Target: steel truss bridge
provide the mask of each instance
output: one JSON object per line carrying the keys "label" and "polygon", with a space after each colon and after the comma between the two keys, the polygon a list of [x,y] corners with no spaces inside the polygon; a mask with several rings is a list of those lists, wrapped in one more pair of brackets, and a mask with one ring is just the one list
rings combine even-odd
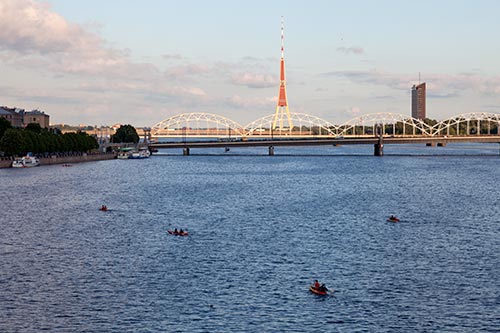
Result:
{"label": "steel truss bridge", "polygon": [[313,137],[317,138],[374,136],[377,128],[381,128],[383,136],[416,137],[491,135],[496,135],[500,126],[500,114],[488,113],[473,113],[461,114],[445,120],[440,121],[432,125],[406,115],[391,113],[377,113],[360,116],[340,125],[337,125],[312,115],[297,113],[290,113],[294,128],[280,127],[272,129],[274,115],[270,115],[254,121],[245,126],[223,116],[207,113],[187,113],[177,115],[159,122],[151,127],[151,138],[173,138],[178,137],[201,138],[230,138],[275,137],[302,138]]}
{"label": "steel truss bridge", "polygon": [[[421,120],[400,114],[388,113],[377,113],[360,116],[340,125],[334,124],[312,115],[297,113],[290,113],[294,128],[284,127],[278,127],[273,130],[273,124],[274,114],[256,120],[245,126],[223,116],[207,113],[187,113],[177,115],[160,122],[151,127],[151,135],[152,139],[163,138],[177,138],[176,142],[150,144],[150,149],[163,148],[184,148],[184,155],[189,155],[189,148],[237,147],[250,146],[268,146],[270,155],[274,155],[274,146],[300,146],[342,144],[374,144],[375,148],[374,155],[383,155],[383,143],[424,143],[428,145],[444,145],[450,142],[500,142],[499,130],[500,126],[500,114],[488,113],[473,113],[461,114],[445,120],[429,124]],[[205,141],[194,141],[201,138]]]}

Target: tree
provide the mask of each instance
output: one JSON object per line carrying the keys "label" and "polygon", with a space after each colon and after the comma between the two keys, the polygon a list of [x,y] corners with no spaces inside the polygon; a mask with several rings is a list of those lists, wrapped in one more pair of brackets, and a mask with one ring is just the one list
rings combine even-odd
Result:
{"label": "tree", "polygon": [[422,121],[426,124],[432,127],[433,126],[437,124],[438,122],[437,120],[428,118],[424,118]]}
{"label": "tree", "polygon": [[41,129],[37,123],[36,126],[28,126],[24,129],[10,128],[6,130],[0,141],[0,150],[9,155],[15,155],[24,154],[28,152],[32,152],[36,154],[52,153],[57,152],[87,152],[93,149],[97,149],[99,146],[95,138],[83,132],[59,134],[60,132],[54,133],[46,129]]}
{"label": "tree", "polygon": [[6,130],[12,128],[12,126],[10,122],[4,118],[2,117],[0,117],[0,140],[4,134]]}
{"label": "tree", "polygon": [[40,134],[42,130],[40,124],[36,123],[29,123],[25,128],[25,130],[30,131],[34,133]]}
{"label": "tree", "polygon": [[22,147],[24,144],[24,140],[20,130],[11,128],[6,130],[4,134],[0,140],[0,150],[5,152],[8,155],[17,155],[22,152]]}
{"label": "tree", "polygon": [[111,136],[111,142],[116,143],[138,143],[139,141],[139,137],[137,133],[135,128],[131,125],[122,125],[116,132],[115,134]]}

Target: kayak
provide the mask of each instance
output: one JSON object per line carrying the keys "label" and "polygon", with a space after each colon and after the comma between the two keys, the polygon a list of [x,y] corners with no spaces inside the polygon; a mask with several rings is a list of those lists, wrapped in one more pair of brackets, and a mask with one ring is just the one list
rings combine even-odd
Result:
{"label": "kayak", "polygon": [[172,230],[167,230],[169,234],[179,236],[188,236],[188,232],[184,231],[182,233],[180,232],[176,232]]}
{"label": "kayak", "polygon": [[322,291],[318,289],[311,285],[309,288],[310,291],[315,294],[320,295],[326,295],[328,294],[327,291]]}
{"label": "kayak", "polygon": [[389,222],[399,222],[400,220],[401,219],[395,218],[392,219],[390,218],[386,220]]}

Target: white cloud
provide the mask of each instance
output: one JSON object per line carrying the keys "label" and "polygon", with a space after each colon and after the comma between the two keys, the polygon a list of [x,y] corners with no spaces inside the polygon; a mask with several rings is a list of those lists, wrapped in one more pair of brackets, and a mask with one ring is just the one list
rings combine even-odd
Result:
{"label": "white cloud", "polygon": [[271,107],[274,105],[276,105],[277,97],[253,98],[246,98],[239,95],[234,95],[229,98],[225,99],[227,105],[231,107],[235,107],[249,109],[256,108],[254,109],[259,109]]}
{"label": "white cloud", "polygon": [[353,108],[352,106],[348,112],[348,114],[353,115],[351,116],[356,116],[361,114],[361,109],[359,107],[355,106]]}
{"label": "white cloud", "polygon": [[267,60],[260,60],[256,58],[246,57],[241,62],[235,63],[220,62],[201,64],[192,63],[172,65],[165,70],[164,74],[166,78],[189,82],[195,80],[199,81],[205,79],[224,81],[237,86],[245,86],[251,88],[262,88],[277,87],[279,83],[277,75],[269,74],[266,66]]}
{"label": "white cloud", "polygon": [[173,66],[169,68],[165,71],[165,75],[169,78],[173,78],[180,79],[184,78],[188,76],[195,76],[204,75],[209,73],[214,70],[207,65],[195,64],[187,64],[185,65],[179,65]]}
{"label": "white cloud", "polygon": [[[500,76],[493,77],[483,76],[476,73],[465,73],[456,75],[438,74],[428,75],[425,79],[427,86],[427,94],[431,97],[451,97],[466,94],[472,91],[485,95],[500,95]],[[342,77],[356,83],[383,86],[393,89],[410,91],[412,85],[417,83],[414,79],[414,75],[404,74],[389,73],[381,71],[374,70],[370,71],[335,71],[322,74],[328,76]]]}
{"label": "white cloud", "polygon": [[[176,53],[159,55],[167,67],[161,70],[151,63],[138,63],[131,60],[129,50],[116,48],[99,34],[97,25],[81,25],[73,23],[54,11],[50,5],[33,0],[0,0],[0,68],[7,68],[9,72],[2,77],[12,90],[2,90],[4,102],[24,108],[37,107],[51,115],[51,122],[100,122],[96,118],[106,119],[112,122],[126,122],[130,119],[140,119],[143,124],[156,120],[154,110],[182,110],[187,111],[212,110],[231,112],[245,111],[247,116],[260,112],[272,112],[276,104],[276,97],[266,97],[273,93],[260,88],[278,87],[278,79],[275,70],[279,64],[278,59],[268,59],[245,57],[236,62],[191,63],[188,57]],[[241,97],[238,93],[242,86],[257,89],[251,97]],[[151,117],[147,121],[140,117]]]}
{"label": "white cloud", "polygon": [[336,49],[338,50],[336,51],[347,54],[357,54],[355,55],[363,54],[365,53],[363,48],[359,47],[350,47],[348,48],[344,47],[340,47]]}
{"label": "white cloud", "polygon": [[1,47],[16,51],[22,54],[40,53],[44,54],[66,52],[78,52],[91,50],[95,50],[95,46],[101,44],[102,40],[96,36],[85,32],[82,28],[77,25],[68,23],[63,17],[51,11],[49,6],[45,4],[41,4],[31,0],[5,0],[0,3],[0,35]]}
{"label": "white cloud", "polygon": [[144,70],[144,65],[131,64],[128,59],[129,50],[121,50],[109,47],[104,39],[76,24],[70,23],[60,15],[54,12],[48,4],[44,4],[31,0],[3,0],[0,4],[0,51],[4,62],[27,68],[33,68],[62,73],[99,74],[105,73],[135,76]]}
{"label": "white cloud", "polygon": [[170,60],[181,60],[185,58],[181,55],[176,53],[177,54],[165,54],[161,57],[163,57],[163,59]]}
{"label": "white cloud", "polygon": [[244,73],[236,73],[231,76],[230,82],[237,85],[243,85],[252,88],[266,88],[275,86],[277,87],[279,83],[277,79],[276,75],[262,74],[258,74],[246,72]]}

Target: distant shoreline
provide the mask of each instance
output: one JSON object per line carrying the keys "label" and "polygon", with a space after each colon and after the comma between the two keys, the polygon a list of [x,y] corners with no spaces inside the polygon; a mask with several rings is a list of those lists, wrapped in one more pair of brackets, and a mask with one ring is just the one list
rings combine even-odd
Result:
{"label": "distant shoreline", "polygon": [[[116,159],[116,153],[99,153],[97,154],[84,154],[76,156],[58,156],[54,155],[50,157],[39,158],[40,164],[42,166],[46,165],[61,164],[78,163],[105,160]],[[0,161],[0,168],[10,168],[12,163],[12,159],[2,158]]]}

